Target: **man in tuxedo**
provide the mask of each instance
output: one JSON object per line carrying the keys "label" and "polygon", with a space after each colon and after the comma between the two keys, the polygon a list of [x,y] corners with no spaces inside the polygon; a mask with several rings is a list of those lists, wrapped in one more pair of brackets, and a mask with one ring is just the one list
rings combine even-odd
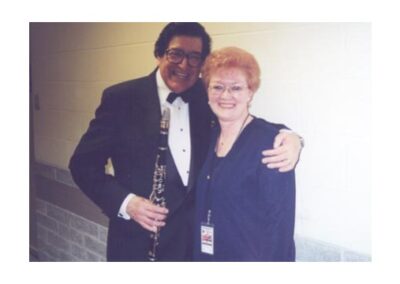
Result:
{"label": "man in tuxedo", "polygon": [[[111,86],[104,91],[101,102],[88,129],[81,139],[70,161],[70,169],[75,182],[88,197],[99,206],[110,219],[107,246],[107,261],[146,261],[152,243],[150,233],[160,229],[159,243],[156,252],[156,259],[160,261],[186,261],[191,259],[193,234],[192,230],[194,203],[194,187],[197,175],[203,163],[209,143],[209,133],[215,122],[208,105],[206,91],[199,78],[200,69],[205,58],[210,53],[211,39],[203,27],[197,23],[169,23],[162,31],[155,45],[154,54],[158,61],[158,66],[150,75]],[[166,164],[167,176],[164,195],[166,202],[166,208],[155,205],[148,199],[152,191],[153,177],[159,141],[161,111],[168,107],[171,113]],[[292,132],[281,132],[275,139],[276,148],[268,150],[265,162],[270,162],[269,166],[285,171],[293,169],[298,160],[301,148],[299,136]],[[106,174],[104,168],[110,158],[114,169],[114,175]]]}

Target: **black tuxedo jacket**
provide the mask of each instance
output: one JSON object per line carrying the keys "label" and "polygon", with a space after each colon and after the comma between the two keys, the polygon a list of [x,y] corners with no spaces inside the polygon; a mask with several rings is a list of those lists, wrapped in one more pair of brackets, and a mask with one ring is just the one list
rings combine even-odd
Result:
{"label": "black tuxedo jacket", "polygon": [[[148,198],[152,190],[153,174],[159,141],[159,135],[161,112],[154,71],[149,76],[121,83],[110,87],[104,91],[101,103],[95,114],[95,118],[91,121],[88,129],[81,139],[70,161],[70,169],[75,182],[87,196],[97,204],[110,219],[107,249],[107,259],[113,261],[142,261],[147,260],[147,254],[150,247],[150,233],[144,229],[133,220],[127,221],[117,216],[119,209],[123,201],[130,192],[140,196]],[[205,158],[209,143],[209,138],[212,115],[207,103],[207,98],[205,90],[200,80],[190,90],[190,97],[189,106],[192,150],[191,163],[188,191],[182,192],[175,192],[167,187],[165,193],[169,212],[165,227],[161,229],[158,250],[159,260],[174,261],[188,260],[192,251],[191,247],[193,238],[192,231],[194,203],[194,188],[195,180]],[[113,176],[105,174],[105,165],[110,157],[116,174]]]}

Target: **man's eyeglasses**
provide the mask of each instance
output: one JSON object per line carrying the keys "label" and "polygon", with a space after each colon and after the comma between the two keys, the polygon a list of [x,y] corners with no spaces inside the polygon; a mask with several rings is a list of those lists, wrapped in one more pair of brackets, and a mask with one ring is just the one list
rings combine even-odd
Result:
{"label": "man's eyeglasses", "polygon": [[196,67],[194,68],[201,66],[203,59],[201,55],[202,54],[197,52],[185,53],[183,50],[179,49],[169,49],[165,51],[167,60],[171,63],[178,64],[180,64],[186,56],[188,64],[191,67]]}
{"label": "man's eyeglasses", "polygon": [[240,95],[244,90],[248,88],[247,86],[238,85],[226,86],[225,86],[221,84],[213,84],[215,85],[210,85],[209,88],[210,93],[214,95],[218,95],[218,96],[224,93],[226,89],[229,93],[234,96]]}

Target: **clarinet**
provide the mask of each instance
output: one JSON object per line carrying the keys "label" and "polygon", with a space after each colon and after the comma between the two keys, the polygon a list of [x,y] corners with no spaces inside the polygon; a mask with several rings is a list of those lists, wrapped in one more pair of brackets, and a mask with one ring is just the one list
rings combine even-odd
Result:
{"label": "clarinet", "polygon": [[[168,136],[170,116],[170,112],[169,108],[165,108],[163,112],[162,117],[160,123],[160,138],[157,156],[156,158],[155,167],[153,178],[152,192],[149,198],[152,203],[159,206],[163,207],[167,206],[166,205],[164,194],[166,179],[166,159],[168,147]],[[150,234],[151,246],[148,255],[148,259],[151,261],[157,261],[156,254],[157,247],[159,243],[160,230],[161,229],[157,228],[156,232]]]}

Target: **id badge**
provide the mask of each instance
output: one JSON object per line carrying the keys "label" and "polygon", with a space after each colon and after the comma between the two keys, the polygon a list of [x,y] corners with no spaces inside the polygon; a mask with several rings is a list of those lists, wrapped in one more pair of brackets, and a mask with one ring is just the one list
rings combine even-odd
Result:
{"label": "id badge", "polygon": [[204,253],[212,255],[214,254],[214,229],[213,224],[203,223],[201,225],[201,252]]}

